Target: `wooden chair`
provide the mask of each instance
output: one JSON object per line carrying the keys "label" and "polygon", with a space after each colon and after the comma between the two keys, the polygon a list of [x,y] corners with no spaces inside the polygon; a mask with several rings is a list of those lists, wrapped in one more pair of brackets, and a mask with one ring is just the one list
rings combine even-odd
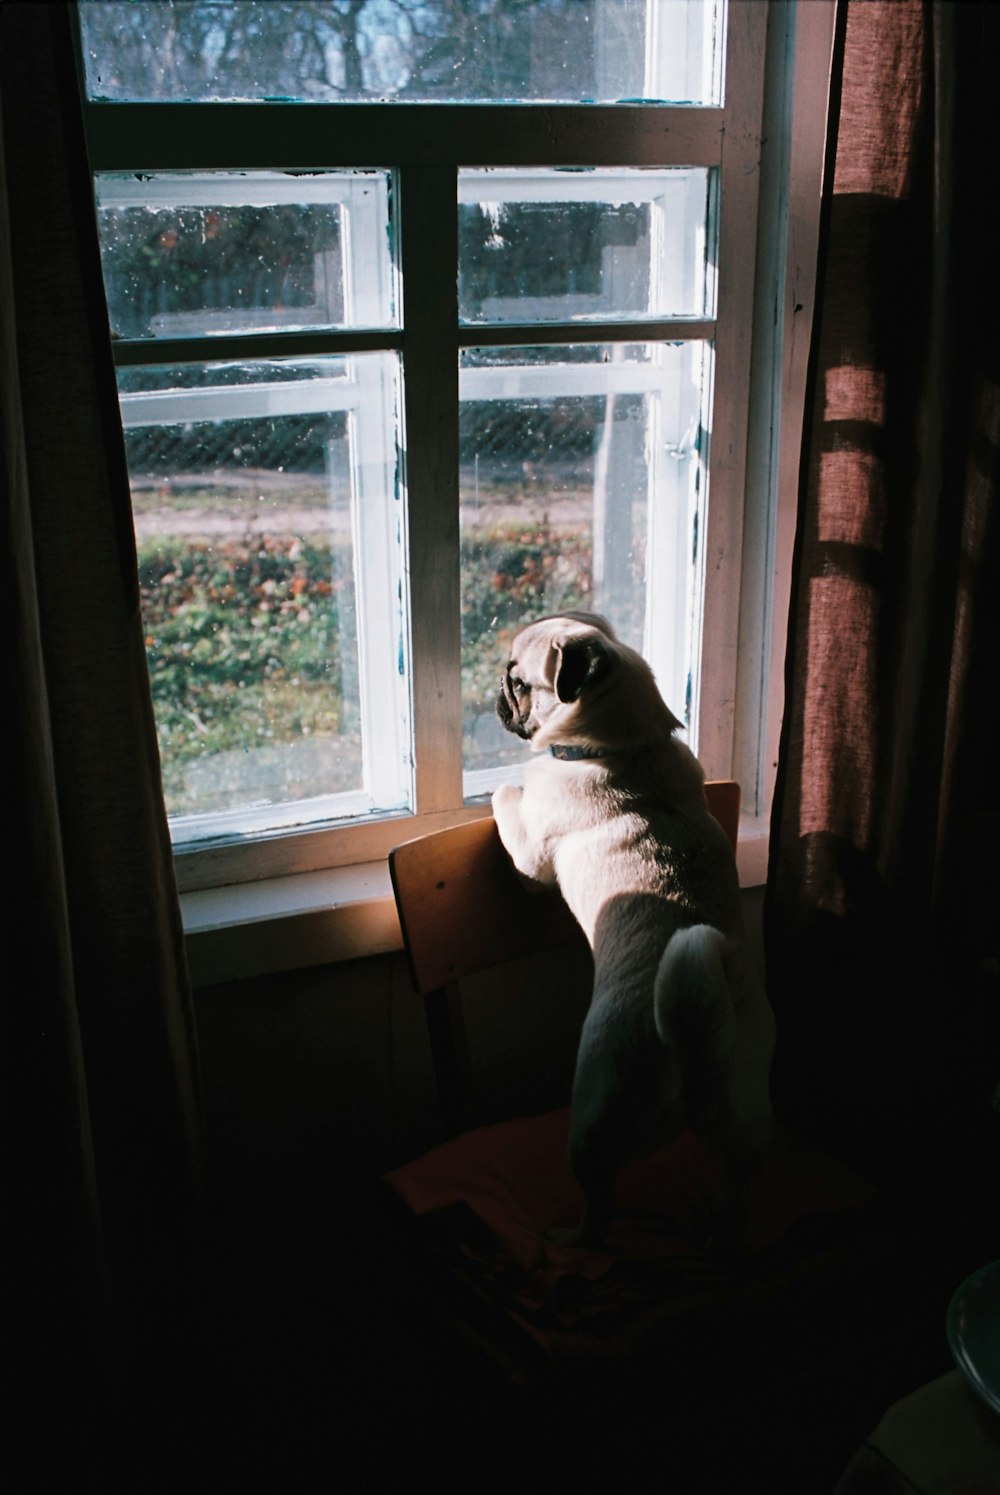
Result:
{"label": "wooden chair", "polygon": [[[586,945],[582,932],[556,891],[526,889],[501,843],[494,819],[488,817],[416,839],[393,849],[388,862],[414,990],[423,995],[443,1121],[449,1135],[467,1124],[470,1112],[470,1068],[459,988],[462,979],[493,966],[560,945]],[[705,786],[709,807],[726,832],[735,851],[740,813],[740,786],[733,781],[711,781]]]}
{"label": "wooden chair", "polygon": [[[471,1355],[495,1374],[485,1404],[500,1410],[499,1383],[517,1392],[550,1439],[561,1424],[577,1475],[591,1476],[601,1458],[612,1488],[646,1488],[650,1465],[628,1474],[622,1457],[644,1459],[643,1438],[662,1448],[664,1407],[670,1407],[670,1447],[684,1445],[700,1476],[708,1469],[706,1439],[732,1437],[732,1422],[717,1430],[718,1419],[772,1417],[775,1396],[788,1397],[803,1460],[813,1459],[816,1432],[809,1420],[823,1404],[813,1373],[828,1340],[862,1334],[854,1307],[894,1249],[863,1179],[779,1130],[771,1156],[752,1190],[747,1255],[738,1261],[713,1262],[699,1246],[703,1226],[713,1218],[725,1182],[720,1160],[702,1140],[687,1132],[666,1150],[623,1169],[615,1222],[601,1251],[559,1246],[548,1237],[550,1226],[575,1222],[581,1201],[567,1161],[569,1106],[470,1128],[470,1074],[459,983],[481,970],[543,950],[583,945],[583,936],[557,893],[529,891],[512,868],[491,818],[401,844],[390,855],[390,868],[414,989],[424,998],[447,1140],[385,1176],[430,1244],[437,1285],[453,1284],[452,1322],[470,1327]],[[741,797],[736,783],[709,783],[708,803],[735,847]],[[603,1428],[614,1405],[613,1442],[588,1443],[588,1416]],[[795,1468],[792,1449],[775,1447],[776,1469]],[[496,1413],[506,1439],[512,1414],[508,1406]],[[807,1341],[810,1371],[795,1362]]]}

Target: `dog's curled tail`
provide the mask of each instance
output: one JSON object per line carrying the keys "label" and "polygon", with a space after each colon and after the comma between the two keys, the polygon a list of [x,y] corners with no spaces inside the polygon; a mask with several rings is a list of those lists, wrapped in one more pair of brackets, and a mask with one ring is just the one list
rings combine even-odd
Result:
{"label": "dog's curled tail", "polygon": [[654,1010],[657,1032],[664,1047],[676,1062],[678,1073],[684,1077],[684,1095],[680,1099],[687,1122],[695,1124],[710,1117],[727,1104],[736,1040],[736,1017],[734,996],[733,965],[739,958],[737,948],[722,932],[706,923],[675,931],[660,961],[654,985]]}

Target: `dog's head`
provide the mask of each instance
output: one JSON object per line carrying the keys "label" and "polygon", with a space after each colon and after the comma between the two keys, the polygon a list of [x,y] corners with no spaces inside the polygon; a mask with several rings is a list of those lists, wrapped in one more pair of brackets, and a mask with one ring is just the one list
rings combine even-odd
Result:
{"label": "dog's head", "polygon": [[517,635],[501,681],[496,711],[503,725],[539,750],[558,744],[605,749],[631,745],[655,735],[672,732],[680,724],[663,703],[648,665],[638,653],[619,641],[609,623],[597,614],[569,612],[533,622]]}

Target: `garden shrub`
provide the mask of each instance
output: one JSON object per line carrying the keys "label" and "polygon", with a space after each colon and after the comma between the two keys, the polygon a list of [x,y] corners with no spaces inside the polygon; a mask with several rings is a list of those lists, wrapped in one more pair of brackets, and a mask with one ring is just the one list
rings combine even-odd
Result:
{"label": "garden shrub", "polygon": [[[349,543],[283,534],[248,535],[196,540],[186,536],[151,536],[140,539],[138,560],[146,645],[168,807],[173,814],[199,809],[186,782],[191,763],[212,756],[316,738],[351,744],[339,763],[330,759],[329,779],[310,794],[355,786],[360,762],[355,604]],[[590,600],[591,542],[589,528],[556,531],[545,521],[538,524],[503,523],[464,534],[461,554],[463,728],[468,737],[477,718],[492,710],[500,664],[513,636],[526,621],[566,607],[587,607]]]}

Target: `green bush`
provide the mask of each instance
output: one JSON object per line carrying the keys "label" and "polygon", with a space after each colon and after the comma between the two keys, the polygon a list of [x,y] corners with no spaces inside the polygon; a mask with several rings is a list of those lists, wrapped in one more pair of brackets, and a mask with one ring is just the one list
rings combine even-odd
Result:
{"label": "green bush", "polygon": [[472,719],[495,698],[498,676],[515,634],[528,622],[563,609],[576,609],[589,607],[592,548],[589,527],[555,534],[547,523],[536,526],[498,524],[487,531],[465,535],[461,553],[462,602],[462,691],[464,728],[469,731]]}
{"label": "green bush", "polygon": [[[359,739],[355,603],[349,546],[325,540],[270,535],[198,541],[173,536],[144,539],[139,546],[139,572],[147,652],[168,808],[179,814],[204,807],[185,782],[191,762],[216,755],[296,742],[306,737],[336,740],[348,750],[331,756],[327,789],[347,787],[358,771]],[[462,551],[462,684],[464,729],[493,704],[501,661],[516,630],[528,620],[563,608],[589,605],[591,546],[589,530],[554,533],[547,524],[528,526],[507,523],[464,535]]]}
{"label": "green bush", "polygon": [[139,547],[139,571],[147,653],[168,803],[173,810],[182,808],[185,767],[193,760],[211,754],[322,734],[343,735],[357,730],[356,688],[344,690],[356,681],[352,584],[346,557],[337,557],[331,544],[268,536],[195,546],[185,539],[157,538]]}

